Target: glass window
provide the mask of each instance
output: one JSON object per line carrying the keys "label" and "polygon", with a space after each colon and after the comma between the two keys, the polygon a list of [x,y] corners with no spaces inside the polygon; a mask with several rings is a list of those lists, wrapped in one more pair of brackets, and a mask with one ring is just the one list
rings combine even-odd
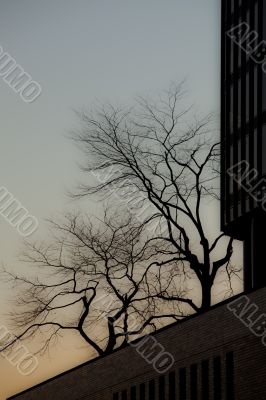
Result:
{"label": "glass window", "polygon": [[180,400],[186,400],[187,398],[186,380],[186,370],[185,368],[181,368],[179,371],[179,392]]}
{"label": "glass window", "polygon": [[155,381],[153,380],[152,379],[149,383],[149,400],[155,400]]}
{"label": "glass window", "polygon": [[217,400],[221,400],[221,390],[222,384],[221,379],[222,381],[221,370],[221,357],[215,357],[213,361],[213,383],[214,399]]}
{"label": "glass window", "polygon": [[165,400],[165,378],[164,376],[160,376],[159,379],[159,400]]}
{"label": "glass window", "polygon": [[226,354],[226,400],[233,400],[235,399],[234,382],[234,356],[233,352],[230,352]]}
{"label": "glass window", "polygon": [[208,360],[204,360],[201,364],[201,383],[202,399],[207,400],[209,400],[209,362]]}
{"label": "glass window", "polygon": [[130,400],[136,400],[136,386],[132,386],[130,389]]}
{"label": "glass window", "polygon": [[146,392],[145,388],[145,384],[143,382],[141,385],[140,383],[139,392],[139,396],[140,400],[145,400]]}
{"label": "glass window", "polygon": [[173,371],[169,373],[169,400],[176,400],[176,383],[175,372]]}
{"label": "glass window", "polygon": [[192,364],[190,368],[190,387],[191,399],[196,400],[198,399],[198,369],[196,364]]}

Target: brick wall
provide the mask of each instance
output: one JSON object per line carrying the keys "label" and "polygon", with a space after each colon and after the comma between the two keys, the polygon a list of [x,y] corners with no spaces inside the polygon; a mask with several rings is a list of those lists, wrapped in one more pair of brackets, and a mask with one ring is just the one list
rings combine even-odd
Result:
{"label": "brick wall", "polygon": [[[101,400],[250,400],[266,400],[266,348],[262,343],[260,337],[256,336],[227,308],[228,302],[224,302],[205,313],[170,326],[156,333],[154,337],[162,347],[174,357],[174,363],[169,370],[163,373],[156,372],[151,364],[144,360],[133,347],[127,347],[112,354],[89,362],[26,391],[10,398],[20,400],[76,400],[80,399]],[[266,287],[252,293],[247,297],[259,307],[259,314],[266,313]]]}

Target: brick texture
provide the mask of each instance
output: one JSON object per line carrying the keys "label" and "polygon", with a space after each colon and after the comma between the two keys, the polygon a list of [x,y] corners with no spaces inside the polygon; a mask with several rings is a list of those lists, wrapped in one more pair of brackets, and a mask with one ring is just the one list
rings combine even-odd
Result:
{"label": "brick texture", "polygon": [[[80,399],[101,400],[133,400],[266,400],[266,348],[262,343],[261,338],[255,335],[227,308],[228,302],[217,306],[205,313],[170,326],[156,333],[154,337],[166,351],[173,355],[174,363],[169,370],[161,374],[137,352],[136,348],[129,346],[110,355],[89,362],[10,398],[18,400],[76,400]],[[259,308],[259,314],[266,313],[266,287],[247,295]],[[175,372],[176,393],[169,391],[169,376],[170,372]],[[153,379],[155,386],[155,393],[152,399],[148,388]],[[186,382],[180,381],[180,368],[186,376]],[[160,388],[159,382],[164,380],[164,386]],[[130,387],[136,387],[131,394]],[[140,385],[143,390],[140,396]],[[179,394],[183,391],[182,398]],[[191,373],[193,369],[194,379]]]}

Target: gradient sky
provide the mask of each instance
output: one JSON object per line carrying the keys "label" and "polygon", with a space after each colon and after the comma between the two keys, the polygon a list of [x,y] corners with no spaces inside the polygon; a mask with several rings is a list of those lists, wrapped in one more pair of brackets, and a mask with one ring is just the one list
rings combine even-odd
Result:
{"label": "gradient sky", "polygon": [[[1,0],[0,5],[0,44],[42,87],[42,94],[34,103],[27,104],[0,78],[1,145],[0,152],[0,186],[5,186],[39,220],[40,226],[36,238],[45,234],[44,218],[54,215],[73,205],[66,195],[67,189],[73,188],[80,176],[77,165],[79,153],[67,138],[68,133],[78,125],[73,109],[89,107],[98,100],[127,104],[137,95],[153,95],[168,87],[170,83],[186,79],[192,101],[204,112],[219,112],[220,0],[75,0]],[[38,370],[31,377],[24,378],[6,361],[0,359],[0,400],[87,359],[89,354],[79,345],[74,346],[66,341],[55,351],[50,361],[47,356],[40,359]],[[17,269],[22,267],[15,258],[21,246],[21,237],[0,215],[1,251],[0,261]],[[5,323],[4,313],[8,308],[11,295],[1,284],[1,322]],[[97,204],[87,201],[86,206],[92,213]]]}

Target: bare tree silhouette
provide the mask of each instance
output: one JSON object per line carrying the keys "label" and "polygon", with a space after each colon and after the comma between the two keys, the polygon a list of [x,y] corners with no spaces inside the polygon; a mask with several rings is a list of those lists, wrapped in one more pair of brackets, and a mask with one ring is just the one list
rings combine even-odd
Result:
{"label": "bare tree silhouette", "polygon": [[96,196],[109,201],[102,221],[86,216],[69,214],[61,222],[50,221],[56,233],[50,244],[28,243],[23,259],[27,264],[35,267],[33,276],[29,273],[24,276],[4,271],[5,277],[18,288],[18,296],[15,300],[16,306],[10,317],[17,335],[5,346],[10,348],[18,339],[26,339],[43,332],[45,340],[39,351],[45,351],[63,330],[76,332],[99,355],[109,353],[141,334],[157,329],[161,325],[210,308],[212,300],[211,291],[219,272],[224,272],[229,284],[229,292],[232,293],[231,276],[240,271],[230,263],[233,248],[231,239],[224,239],[224,234],[213,235],[209,232],[210,220],[205,206],[209,200],[218,201],[217,193],[219,172],[219,144],[215,139],[212,117],[197,118],[191,114],[191,107],[182,107],[184,93],[181,85],[170,88],[157,103],[140,98],[136,107],[128,110],[117,109],[109,105],[90,113],[79,113],[82,123],[81,131],[74,133],[74,139],[80,146],[85,156],[83,171],[90,176],[89,183],[79,186],[77,197]]}
{"label": "bare tree silhouette", "polygon": [[[103,222],[93,220],[80,215],[67,215],[61,223],[51,222],[56,234],[51,245],[45,245],[28,242],[27,247],[22,259],[29,265],[34,265],[34,277],[17,275],[4,270],[4,275],[15,287],[18,297],[15,301],[16,306],[10,317],[16,334],[10,342],[2,346],[2,350],[12,346],[16,341],[31,338],[39,333],[44,333],[44,343],[38,352],[44,352],[62,331],[70,330],[78,333],[98,355],[109,353],[115,348],[122,346],[132,338],[146,330],[156,329],[156,323],[160,320],[179,319],[188,313],[176,306],[171,310],[158,301],[156,282],[165,282],[166,287],[170,287],[172,281],[177,274],[174,257],[169,263],[166,247],[159,249],[153,241],[149,241],[138,222],[134,222],[131,216],[120,218],[116,216],[108,217],[106,212]],[[170,266],[174,272],[165,277],[160,272],[160,267],[166,264]],[[148,284],[152,285],[148,291]]]}
{"label": "bare tree silhouette", "polygon": [[183,274],[191,272],[201,285],[201,304],[198,308],[192,300],[182,296],[174,295],[169,296],[167,292],[160,295],[162,299],[190,303],[193,310],[207,310],[211,304],[211,292],[217,273],[223,268],[229,277],[235,272],[230,264],[233,249],[232,238],[228,240],[223,256],[215,260],[213,255],[220,245],[223,234],[211,239],[207,235],[206,225],[212,223],[202,211],[203,199],[217,198],[217,180],[219,173],[219,144],[216,140],[212,124],[212,117],[197,118],[191,115],[191,107],[182,106],[184,95],[183,84],[172,87],[160,97],[159,103],[140,98],[137,101],[137,107],[129,110],[118,109],[108,105],[89,113],[84,112],[78,113],[83,127],[72,135],[85,155],[82,170],[97,178],[93,183],[79,185],[77,196],[85,196],[99,194],[105,195],[111,190],[124,191],[141,194],[141,198],[154,207],[143,223],[147,225],[152,221],[159,220],[167,227],[153,239],[172,244],[172,256],[186,267]]}

